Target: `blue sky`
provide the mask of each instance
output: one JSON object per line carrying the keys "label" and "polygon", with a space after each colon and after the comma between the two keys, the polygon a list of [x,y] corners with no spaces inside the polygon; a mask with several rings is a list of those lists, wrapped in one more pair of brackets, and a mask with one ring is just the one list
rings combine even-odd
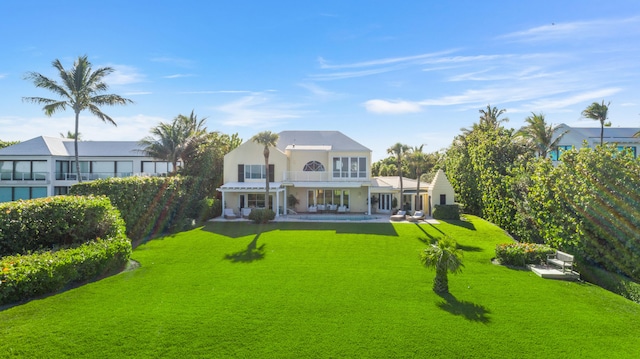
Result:
{"label": "blue sky", "polygon": [[640,1],[589,1],[312,1],[55,1],[3,0],[0,4],[0,30],[2,53],[0,57],[0,140],[25,140],[42,135],[55,136],[73,129],[73,114],[69,110],[47,118],[38,105],[22,102],[24,96],[54,97],[23,79],[29,70],[57,78],[51,63],[56,58],[69,68],[77,56],[86,54],[95,67],[110,66],[117,70],[107,78],[111,91],[136,101],[133,105],[103,108],[119,124],[115,128],[84,112],[81,117],[80,132],[85,140],[140,140],[157,124],[193,110],[200,118],[207,117],[207,129],[239,134],[245,140],[262,130],[339,130],[373,150],[374,160],[386,157],[386,148],[399,141],[413,146],[423,144],[428,152],[446,148],[461,129],[478,121],[478,110],[490,105],[507,109],[508,127],[519,128],[531,112],[543,112],[550,123],[597,127],[597,122],[581,118],[580,112],[593,101],[611,101],[609,116],[614,127],[640,127]]}

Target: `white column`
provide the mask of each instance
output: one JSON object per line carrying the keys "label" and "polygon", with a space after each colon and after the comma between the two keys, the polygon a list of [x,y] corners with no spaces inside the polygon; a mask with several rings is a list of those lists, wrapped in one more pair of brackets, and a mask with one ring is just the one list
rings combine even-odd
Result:
{"label": "white column", "polygon": [[367,214],[370,215],[371,215],[371,190],[370,192],[371,187],[369,185],[367,188],[367,204],[368,209]]}
{"label": "white column", "polygon": [[274,194],[276,199],[276,205],[275,209],[276,217],[279,217],[279,208],[280,192],[277,188]]}
{"label": "white column", "polygon": [[285,185],[284,190],[284,213],[282,213],[286,216],[288,212],[286,211],[288,210],[287,207],[288,202],[287,199],[287,188]]}
{"label": "white column", "polygon": [[221,196],[222,204],[222,213],[221,215],[224,219],[225,203],[225,191],[223,190],[221,191],[222,197]]}

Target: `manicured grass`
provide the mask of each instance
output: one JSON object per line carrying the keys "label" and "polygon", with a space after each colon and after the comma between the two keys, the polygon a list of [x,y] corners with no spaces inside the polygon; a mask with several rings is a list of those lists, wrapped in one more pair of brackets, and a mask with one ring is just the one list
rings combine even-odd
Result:
{"label": "manicured grass", "polygon": [[[509,240],[500,229],[473,217],[470,222],[443,223],[439,225],[285,223],[261,226],[235,223],[213,223],[199,229],[149,242],[135,249],[133,257],[142,267],[76,289],[0,311],[0,351],[3,357],[116,357],[262,357],[310,358],[325,357],[502,357],[537,358],[546,356],[592,358],[634,357],[640,336],[640,306],[590,284],[543,280],[530,272],[514,270],[490,264],[496,244]],[[429,237],[438,238],[445,233],[457,240],[465,253],[463,274],[450,277],[451,296],[441,297],[431,291],[434,272],[419,266],[419,252]]]}

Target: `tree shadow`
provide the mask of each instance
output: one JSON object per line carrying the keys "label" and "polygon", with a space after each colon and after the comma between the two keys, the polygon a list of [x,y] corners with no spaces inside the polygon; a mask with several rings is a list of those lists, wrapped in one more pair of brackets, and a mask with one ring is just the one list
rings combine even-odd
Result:
{"label": "tree shadow", "polygon": [[462,219],[458,220],[442,220],[445,222],[449,224],[465,228],[469,230],[471,230],[475,231],[476,229],[474,225],[470,222],[466,220]]}
{"label": "tree shadow", "polygon": [[230,221],[228,222],[209,222],[203,226],[201,230],[222,235],[231,238],[236,238],[277,230],[329,230],[334,231],[339,234],[342,233],[379,235],[390,236],[399,236],[394,227],[391,223],[385,223],[347,222],[343,223],[327,222],[272,222],[265,224],[256,224],[245,221]]}
{"label": "tree shadow", "polygon": [[463,245],[457,244],[457,248],[462,250],[466,252],[480,252],[484,251],[484,249],[479,247],[473,246]]}
{"label": "tree shadow", "polygon": [[484,306],[466,301],[460,301],[453,295],[449,293],[437,294],[446,301],[435,304],[440,308],[454,315],[462,316],[467,320],[487,324],[491,321],[488,315],[491,312]]}
{"label": "tree shadow", "polygon": [[255,261],[264,259],[265,255],[265,248],[266,244],[263,244],[258,247],[257,244],[258,239],[260,236],[259,232],[249,244],[248,244],[246,249],[233,253],[224,255],[224,259],[231,261],[233,263],[250,263]]}

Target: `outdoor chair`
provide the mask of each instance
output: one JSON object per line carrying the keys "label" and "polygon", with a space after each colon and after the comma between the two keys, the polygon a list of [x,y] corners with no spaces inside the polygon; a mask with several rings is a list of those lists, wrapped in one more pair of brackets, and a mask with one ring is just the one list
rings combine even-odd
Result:
{"label": "outdoor chair", "polygon": [[390,220],[395,221],[400,221],[405,220],[406,215],[406,211],[398,211],[397,214],[393,215],[390,216]]}
{"label": "outdoor chair", "polygon": [[224,213],[224,218],[227,219],[236,219],[237,217],[233,210],[234,209],[229,208],[225,208]]}

